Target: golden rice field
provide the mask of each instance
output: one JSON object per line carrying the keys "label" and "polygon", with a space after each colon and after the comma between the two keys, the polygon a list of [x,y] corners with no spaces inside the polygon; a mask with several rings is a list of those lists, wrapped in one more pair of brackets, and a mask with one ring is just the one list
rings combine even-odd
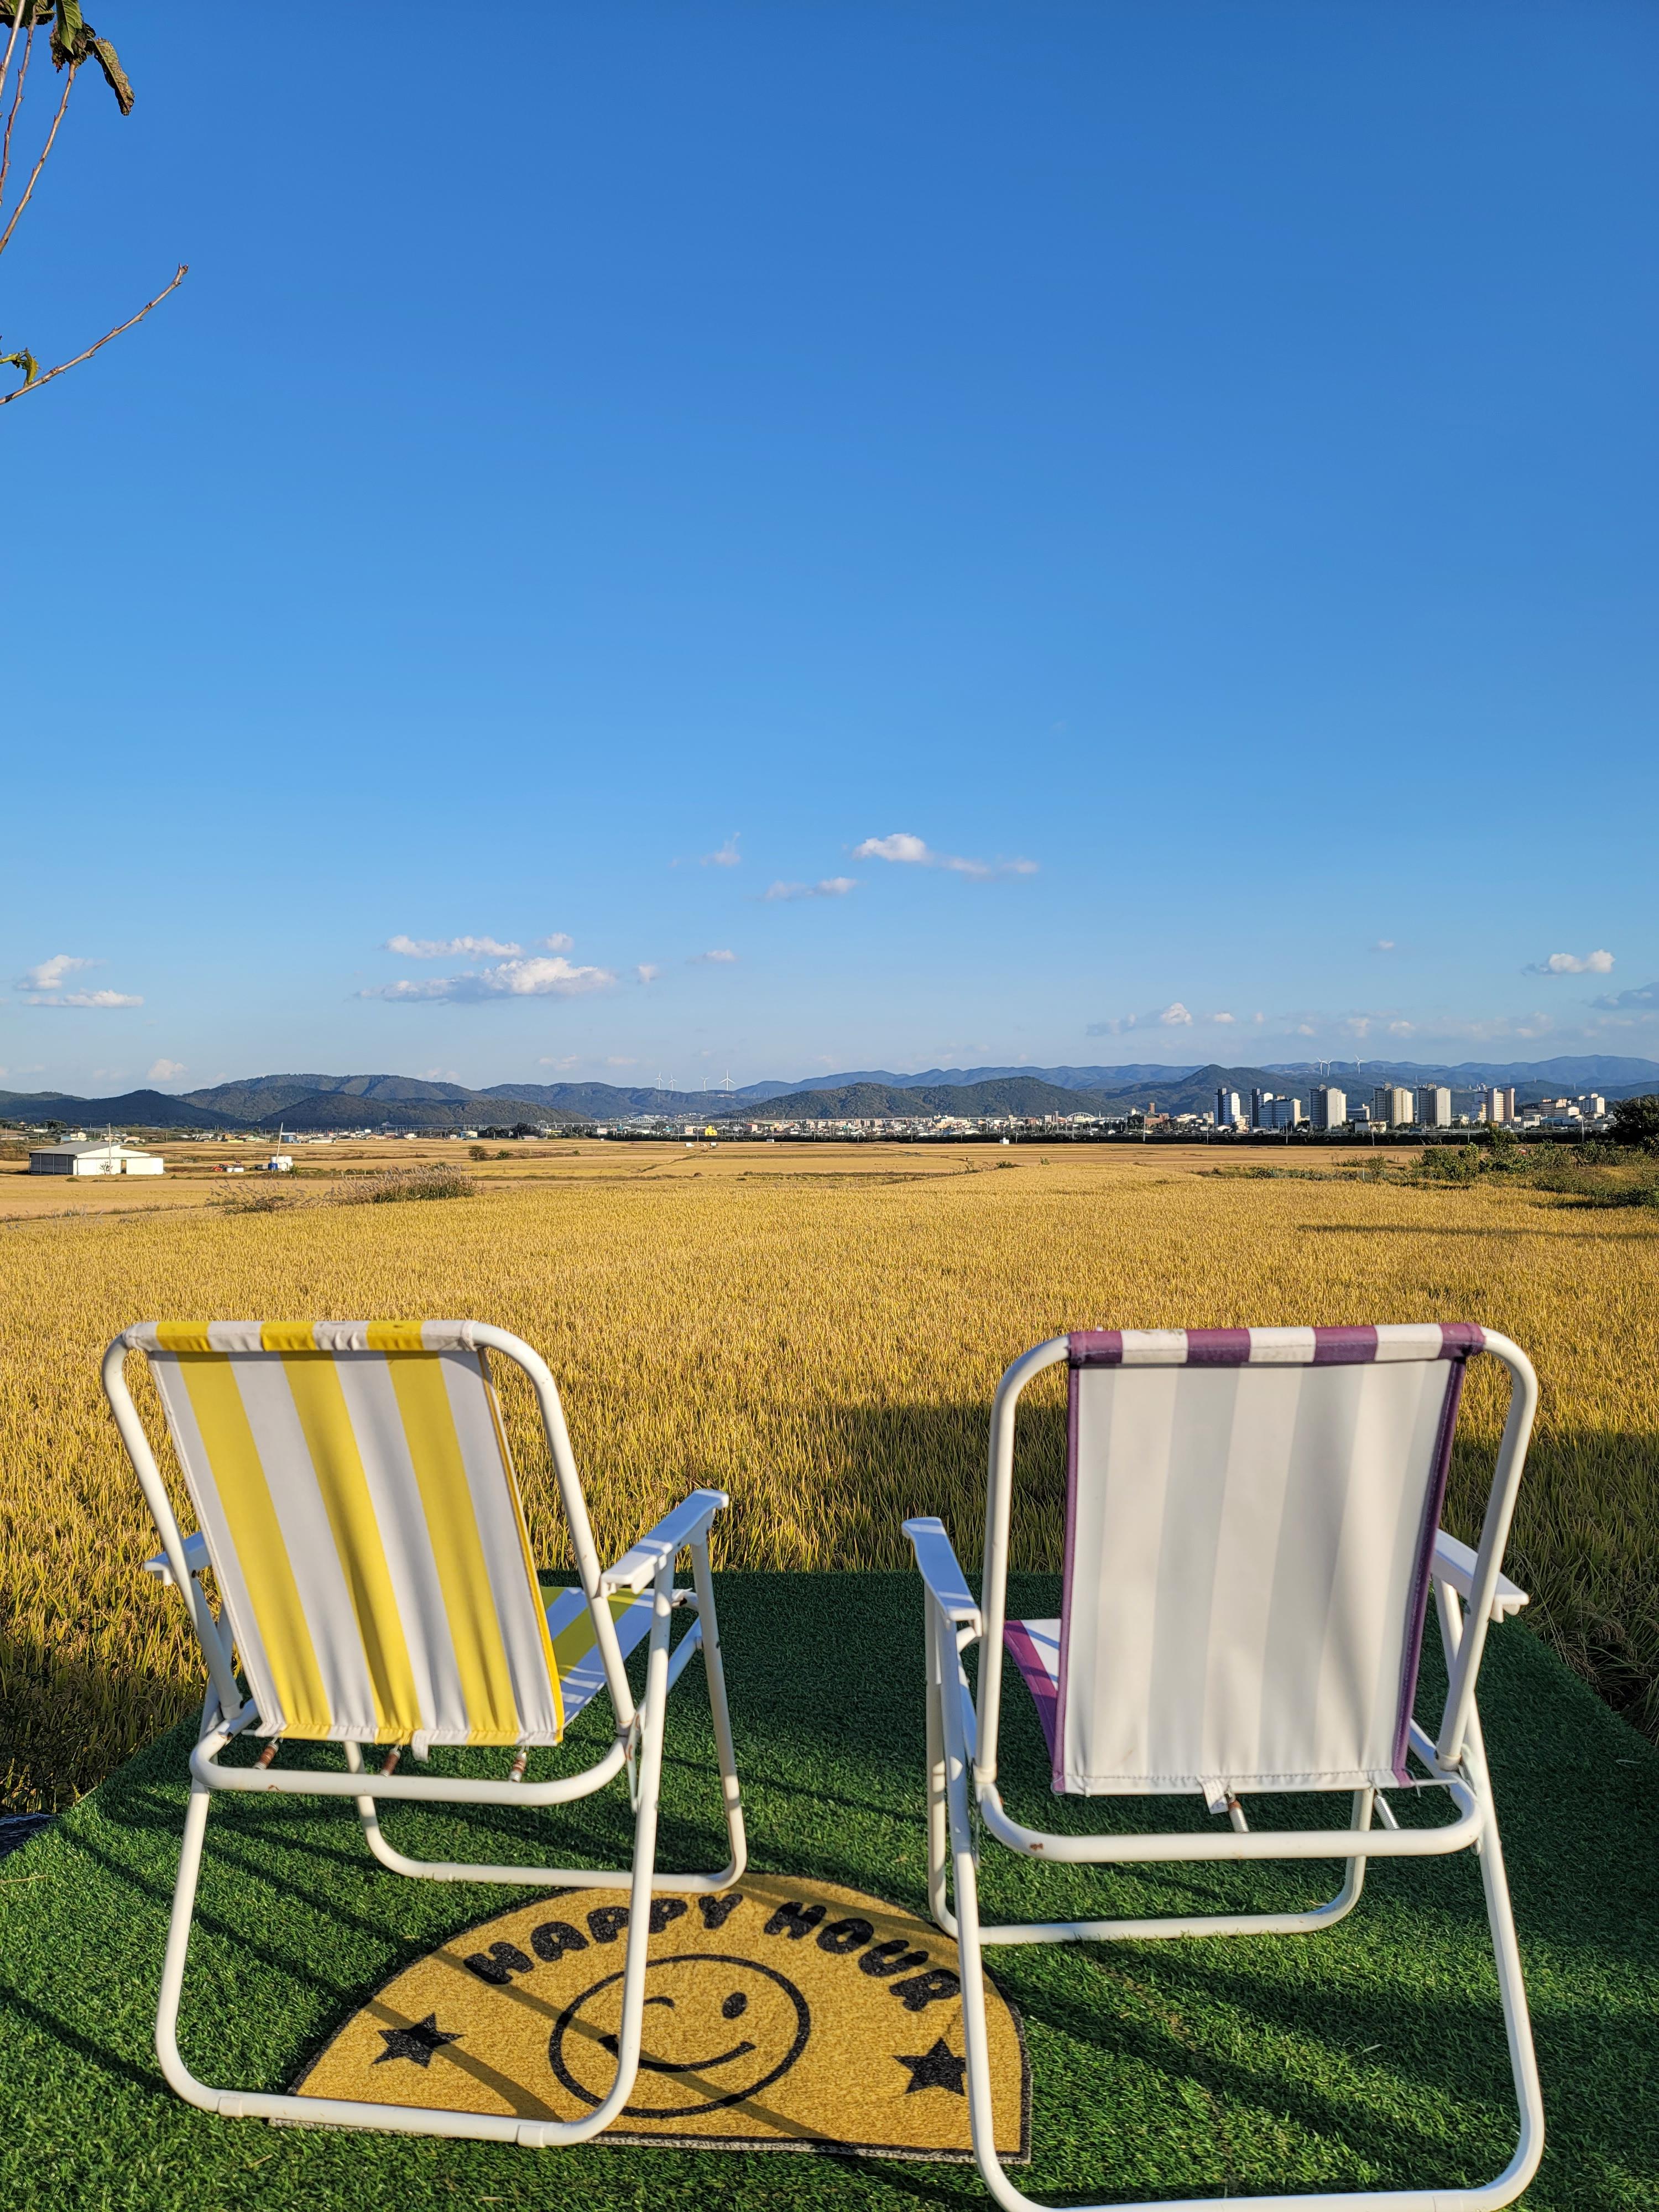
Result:
{"label": "golden rice field", "polygon": [[[1533,1189],[1401,1188],[1332,1171],[1324,1180],[1244,1180],[1212,1173],[1203,1154],[1104,1149],[1018,1152],[722,1146],[719,1154],[610,1146],[483,1172],[477,1194],[457,1201],[227,1213],[168,1186],[167,1204],[0,1220],[0,1779],[10,1809],[61,1804],[91,1786],[198,1694],[176,1601],[138,1571],[155,1543],[100,1394],[99,1358],[111,1334],[143,1317],[477,1316],[520,1332],[545,1354],[561,1383],[602,1547],[616,1551],[691,1484],[729,1489],[721,1563],[729,1567],[891,1567],[906,1563],[901,1517],[935,1510],[975,1557],[991,1390],[1016,1352],[1065,1328],[1473,1318],[1506,1331],[1531,1352],[1543,1380],[1542,1416],[1510,1552],[1510,1570],[1534,1595],[1532,1622],[1639,1724],[1659,1732],[1659,1217],[1651,1210],[1595,1211]],[[1024,1565],[1056,1564],[1062,1467],[1059,1377],[1038,1386],[1024,1453],[1030,1488],[1016,1532]],[[1498,1376],[1476,1365],[1468,1398],[1450,1521],[1463,1535],[1500,1421]],[[508,1383],[508,1413],[538,1547],[550,1565],[561,1553],[547,1465],[526,1395]]]}

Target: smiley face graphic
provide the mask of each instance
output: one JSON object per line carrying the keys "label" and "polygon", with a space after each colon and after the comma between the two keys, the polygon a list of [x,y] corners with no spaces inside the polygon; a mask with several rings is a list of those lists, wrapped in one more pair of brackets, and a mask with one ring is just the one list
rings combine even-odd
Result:
{"label": "smiley face graphic", "polygon": [[[806,2048],[812,2024],[808,2003],[793,1982],[757,1960],[699,1951],[653,1959],[647,1967],[639,2073],[626,2117],[658,2119],[713,2112],[750,2099],[787,2074]],[[565,2006],[549,2039],[549,2063],[562,2085],[590,2106],[599,2105],[613,2083],[621,2020],[623,1974],[617,1972],[590,1984]]]}

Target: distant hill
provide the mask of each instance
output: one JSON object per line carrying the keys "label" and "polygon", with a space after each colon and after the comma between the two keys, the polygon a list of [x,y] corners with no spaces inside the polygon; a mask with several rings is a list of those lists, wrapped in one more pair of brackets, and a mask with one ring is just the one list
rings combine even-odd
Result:
{"label": "distant hill", "polygon": [[836,1091],[865,1083],[908,1090],[927,1087],[968,1087],[988,1081],[1009,1079],[1032,1079],[1062,1089],[1107,1091],[1139,1082],[1177,1079],[1194,1073],[1193,1067],[1133,1063],[1114,1067],[1034,1066],[1028,1065],[989,1066],[969,1069],[939,1069],[907,1074],[882,1070],[850,1071],[792,1083],[765,1082],[745,1086],[736,1094],[740,1100],[765,1100],[810,1091]]}
{"label": "distant hill", "polygon": [[[1364,1082],[1436,1083],[1456,1088],[1477,1088],[1487,1085],[1530,1085],[1551,1091],[1574,1091],[1591,1087],[1605,1091],[1606,1085],[1651,1086],[1659,1077],[1659,1062],[1640,1058],[1593,1054],[1558,1057],[1536,1062],[1466,1062],[1451,1065],[1364,1060],[1361,1066]],[[1267,1073],[1318,1075],[1317,1079],[1342,1082],[1345,1063],[1326,1061],[1274,1065]]]}
{"label": "distant hill", "polygon": [[0,1091],[0,1114],[14,1119],[39,1121],[56,1120],[65,1123],[210,1129],[239,1127],[242,1125],[233,1116],[145,1088],[107,1098],[89,1100],[57,1092],[26,1093]]}
{"label": "distant hill", "polygon": [[[568,1083],[556,1085],[505,1085],[489,1087],[484,1095],[495,1099],[515,1098],[586,1118],[613,1119],[637,1113],[710,1117],[730,1112],[750,1102],[749,1091],[676,1091],[652,1086],[617,1086],[598,1083]],[[758,1088],[768,1096],[774,1095],[769,1085]]]}
{"label": "distant hill", "polygon": [[682,1091],[598,1083],[501,1084],[483,1089],[392,1074],[276,1074],[240,1079],[173,1096],[146,1088],[102,1099],[53,1091],[0,1091],[0,1115],[15,1120],[158,1128],[327,1132],[357,1128],[445,1131],[524,1122],[556,1128],[643,1115],[720,1121],[739,1118],[835,1120],[934,1113],[976,1115],[1144,1111],[1150,1104],[1175,1114],[1210,1110],[1218,1088],[1237,1090],[1245,1103],[1252,1087],[1304,1096],[1316,1081],[1329,1081],[1363,1100],[1376,1084],[1443,1082],[1468,1100],[1485,1084],[1514,1084],[1519,1103],[1594,1087],[1612,1099],[1659,1089],[1659,1061],[1611,1055],[1582,1055],[1529,1063],[1467,1062],[1451,1066],[1376,1060],[1352,1070],[1335,1063],[1189,1067],[1141,1063],[1120,1066],[946,1070],[911,1076],[869,1072],[805,1084],[759,1083],[732,1091]]}
{"label": "distant hill", "polygon": [[1161,1097],[1223,1079],[1279,1089],[1273,1078],[1285,1076],[1365,1086],[1382,1082],[1438,1083],[1470,1089],[1497,1084],[1533,1085],[1543,1090],[1604,1088],[1609,1084],[1643,1086],[1659,1081],[1659,1061],[1609,1055],[1583,1055],[1530,1063],[1467,1062],[1453,1066],[1365,1059],[1356,1075],[1352,1062],[1307,1061],[1225,1070],[1216,1066],[1149,1063],[1083,1066],[989,1066],[966,1069],[938,1069],[908,1074],[883,1070],[855,1070],[786,1084],[767,1082],[744,1086],[735,1095],[744,1102],[872,1084],[907,1090],[947,1085],[964,1087],[1006,1078],[1030,1078],[1060,1087],[1112,1097],[1143,1093]]}
{"label": "distant hill", "polygon": [[750,1109],[743,1117],[792,1120],[848,1120],[930,1113],[973,1117],[1004,1115],[1027,1116],[1091,1111],[1094,1094],[1073,1091],[1024,1075],[969,1085],[897,1085],[866,1082],[779,1096]]}

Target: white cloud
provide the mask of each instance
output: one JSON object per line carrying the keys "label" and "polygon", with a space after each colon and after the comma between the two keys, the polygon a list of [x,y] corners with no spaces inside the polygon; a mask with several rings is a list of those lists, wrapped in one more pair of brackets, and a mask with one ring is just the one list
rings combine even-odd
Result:
{"label": "white cloud", "polygon": [[567,953],[573,949],[574,941],[571,936],[563,933],[554,933],[538,940],[538,944],[541,949],[552,953]]}
{"label": "white cloud", "polygon": [[458,1070],[440,1066],[433,1066],[418,1072],[420,1079],[430,1082],[449,1081],[459,1082],[462,1079]]}
{"label": "white cloud", "polygon": [[825,897],[843,897],[857,886],[857,879],[842,876],[821,880],[814,884],[781,881],[775,882],[763,895],[763,902],[775,902]]}
{"label": "white cloud", "polygon": [[1182,1002],[1175,1001],[1164,1007],[1088,1024],[1084,1034],[1091,1036],[1117,1036],[1144,1028],[1182,1029],[1201,1024],[1206,1026],[1216,1024],[1232,1024],[1236,1018],[1229,1012],[1195,1018]]}
{"label": "white cloud", "polygon": [[183,1075],[186,1071],[184,1064],[165,1058],[155,1060],[148,1071],[147,1079],[151,1083],[171,1081]]}
{"label": "white cloud", "polygon": [[138,1006],[144,1003],[141,996],[119,993],[110,989],[62,991],[58,988],[65,976],[103,963],[92,958],[59,954],[46,959],[19,978],[15,988],[27,995],[27,1002],[32,1006],[101,1010]]}
{"label": "white cloud", "polygon": [[574,997],[609,987],[617,981],[613,972],[594,965],[574,966],[561,957],[531,956],[507,959],[478,971],[419,981],[403,980],[358,993],[358,996],[403,1003],[420,1001],[467,1003],[512,997]]}
{"label": "white cloud", "polygon": [[1590,1003],[1597,1010],[1616,1012],[1644,1012],[1659,1009],[1659,982],[1651,982],[1644,986],[1628,988],[1611,995],[1596,999]]}
{"label": "white cloud", "polygon": [[100,963],[94,959],[60,954],[51,957],[29,970],[19,979],[15,988],[25,992],[54,992],[66,975],[94,967]]}
{"label": "white cloud", "polygon": [[1592,974],[1603,975],[1611,972],[1614,964],[1613,956],[1605,950],[1595,950],[1582,957],[1564,953],[1553,953],[1541,962],[1530,963],[1522,969],[1522,973],[1549,976]]}
{"label": "white cloud", "polygon": [[1237,1018],[1231,1012],[1222,1012],[1212,1015],[1208,1018],[1212,1024],[1220,1025],[1233,1025]]}
{"label": "white cloud", "polygon": [[579,1055],[568,1055],[562,1057],[544,1056],[538,1058],[537,1065],[563,1072],[579,1065]]}
{"label": "white cloud", "polygon": [[738,957],[735,952],[728,949],[712,949],[690,957],[686,964],[731,964],[736,963]]}
{"label": "white cloud", "polygon": [[661,973],[660,966],[654,963],[639,963],[635,969],[638,981],[642,985],[647,986],[655,981]]}
{"label": "white cloud", "polygon": [[1380,939],[1375,942],[1370,949],[1378,952],[1388,952],[1396,949],[1395,941],[1386,939]]}
{"label": "white cloud", "polygon": [[489,937],[462,936],[443,940],[418,940],[400,933],[391,938],[382,948],[403,957],[422,960],[460,957],[512,957],[521,954],[524,947],[516,942],[498,940]]}
{"label": "white cloud", "polygon": [[701,857],[700,865],[728,867],[741,865],[741,857],[738,849],[740,834],[733,831],[721,848],[717,851]]}
{"label": "white cloud", "polygon": [[913,833],[897,832],[885,836],[867,838],[854,848],[854,858],[946,870],[982,880],[1006,875],[1028,875],[1037,872],[1037,863],[1023,859],[990,862],[936,852]]}
{"label": "white cloud", "polygon": [[633,1057],[613,1055],[607,1057],[604,1064],[611,1067],[626,1067],[636,1066],[638,1061]]}

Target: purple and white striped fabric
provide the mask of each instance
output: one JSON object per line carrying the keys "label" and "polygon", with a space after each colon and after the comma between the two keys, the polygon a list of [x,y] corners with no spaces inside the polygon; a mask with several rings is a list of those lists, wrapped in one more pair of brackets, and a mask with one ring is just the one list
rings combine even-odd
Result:
{"label": "purple and white striped fabric", "polygon": [[1439,1324],[1146,1331],[1079,1331],[1070,1336],[1069,1365],[1073,1369],[1113,1366],[1172,1365],[1333,1365],[1463,1358],[1484,1347],[1484,1333],[1474,1324]]}
{"label": "purple and white striped fabric", "polygon": [[1437,1324],[1409,1327],[1077,1333],[1070,1338],[1067,1504],[1061,1621],[1012,1626],[1008,1648],[1038,1698],[1059,1791],[1085,1795],[1310,1790],[1388,1784],[1402,1778],[1429,1577],[1465,1363],[1485,1342],[1478,1327]]}

